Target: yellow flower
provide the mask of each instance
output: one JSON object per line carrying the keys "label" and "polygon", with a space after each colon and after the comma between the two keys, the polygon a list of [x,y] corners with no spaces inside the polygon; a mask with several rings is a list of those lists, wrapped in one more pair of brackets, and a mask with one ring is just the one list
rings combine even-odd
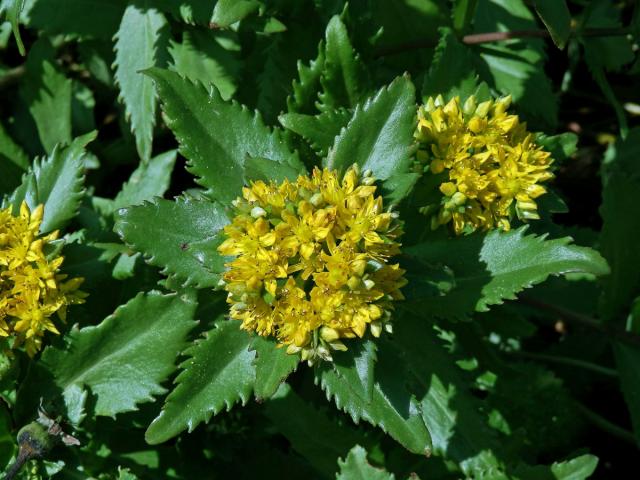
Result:
{"label": "yellow flower", "polygon": [[375,197],[376,187],[370,174],[360,175],[355,166],[347,170],[341,180],[336,171],[314,169],[312,176],[301,176],[294,182],[286,180],[280,184],[257,181],[243,189],[243,196],[234,201],[235,218],[224,230],[227,239],[217,248],[221,254],[234,257],[226,266],[223,282],[227,292],[231,318],[241,320],[243,329],[265,336],[272,336],[291,353],[301,352],[302,358],[312,363],[318,358],[331,360],[331,349],[344,350],[343,338],[363,337],[368,328],[377,338],[384,328],[392,330],[389,322],[392,300],[403,299],[400,288],[407,283],[398,264],[389,264],[390,258],[399,253],[398,238],[402,233],[396,214],[383,210],[382,197]]}
{"label": "yellow flower", "polygon": [[16,348],[23,345],[31,357],[41,348],[44,333],[48,331],[59,334],[57,329],[51,318],[55,312],[64,321],[67,305],[83,303],[86,294],[77,289],[82,282],[81,278],[66,280],[66,276],[58,272],[64,258],[56,255],[49,258],[44,250],[58,235],[57,231],[40,238],[38,234],[44,210],[42,204],[30,213],[27,203],[23,202],[18,217],[12,215],[13,206],[0,211],[0,336],[13,338],[12,347]]}
{"label": "yellow flower", "polygon": [[457,96],[445,104],[440,96],[435,99],[429,98],[426,104],[419,109],[416,137],[420,144],[418,159],[426,172],[443,177],[439,189],[443,196],[439,205],[428,205],[421,209],[423,213],[431,215],[432,228],[451,222],[456,234],[499,228],[509,231],[514,214],[521,220],[539,219],[535,199],[547,191],[539,184],[554,177],[549,168],[553,160],[548,152],[536,145],[525,124],[520,122],[518,116],[506,113],[511,101],[510,96],[477,104],[474,97],[469,97],[462,106]]}

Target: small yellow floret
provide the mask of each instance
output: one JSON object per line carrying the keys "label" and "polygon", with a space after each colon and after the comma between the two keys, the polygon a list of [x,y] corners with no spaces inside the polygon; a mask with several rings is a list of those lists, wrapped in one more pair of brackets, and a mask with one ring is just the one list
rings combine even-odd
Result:
{"label": "small yellow floret", "polygon": [[56,255],[48,258],[44,250],[51,241],[56,240],[58,235],[57,231],[40,238],[38,234],[44,211],[42,204],[30,213],[27,203],[23,202],[17,217],[12,214],[13,206],[0,211],[0,337],[13,337],[12,348],[16,348],[24,344],[27,353],[32,356],[40,349],[45,331],[60,334],[51,318],[55,312],[64,321],[67,305],[83,303],[86,293],[77,290],[83,279],[76,278],[65,281],[66,276],[58,273],[64,258]]}
{"label": "small yellow floret", "polygon": [[234,202],[235,218],[224,230],[227,239],[217,248],[221,254],[235,257],[227,266],[223,279],[227,292],[231,318],[241,320],[243,329],[274,337],[292,353],[301,352],[303,359],[313,362],[316,358],[331,359],[330,350],[344,350],[343,338],[362,337],[369,327],[376,337],[388,322],[393,300],[403,298],[399,290],[406,282],[398,265],[389,263],[389,259],[399,253],[398,238],[402,233],[395,214],[384,210],[382,198],[375,196],[376,187],[371,176],[361,177],[356,168],[352,166],[341,179],[335,171],[314,169],[312,176],[300,176],[295,182],[269,183],[258,181],[243,189],[243,196]]}
{"label": "small yellow floret", "polygon": [[416,137],[421,147],[417,156],[418,161],[424,165],[424,170],[435,175],[444,174],[440,190],[444,197],[438,207],[427,206],[421,211],[431,214],[432,228],[451,222],[456,234],[496,228],[508,230],[515,213],[519,219],[525,221],[539,218],[535,199],[547,192],[541,183],[554,177],[549,168],[553,160],[550,154],[535,144],[524,123],[520,123],[518,116],[506,113],[512,99],[508,96],[494,101],[488,101],[477,104],[474,97],[469,97],[462,106],[457,96],[444,105],[442,97],[428,99],[427,103],[419,109]]}

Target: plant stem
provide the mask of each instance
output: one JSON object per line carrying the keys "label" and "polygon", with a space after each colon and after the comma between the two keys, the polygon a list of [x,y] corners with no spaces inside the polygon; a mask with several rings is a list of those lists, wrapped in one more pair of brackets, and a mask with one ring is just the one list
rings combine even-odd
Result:
{"label": "plant stem", "polygon": [[31,455],[26,450],[21,448],[16,459],[12,465],[6,470],[3,480],[13,480],[14,478],[19,472],[27,461],[31,459]]}
{"label": "plant stem", "polygon": [[613,423],[580,403],[576,403],[578,409],[586,419],[603,431],[626,442],[638,447],[638,441],[633,433]]}
{"label": "plant stem", "polygon": [[572,358],[555,356],[554,355],[540,354],[520,351],[508,352],[510,354],[526,358],[560,364],[578,367],[605,375],[611,377],[618,378],[618,374],[616,370],[581,360]]}
{"label": "plant stem", "polygon": [[0,77],[0,91],[4,90],[18,83],[19,80],[23,77],[26,72],[26,68],[24,64],[7,70],[6,73]]}
{"label": "plant stem", "polygon": [[[551,38],[547,29],[533,29],[531,30],[517,30],[502,32],[490,32],[465,35],[462,39],[462,43],[469,45],[498,42],[519,38]],[[431,40],[420,40],[418,41],[386,47],[377,52],[375,56],[380,57],[396,54],[418,49],[432,48],[437,45]],[[627,28],[621,27],[619,28],[590,28],[572,32],[570,36],[595,37],[620,36],[628,35],[629,31]]]}
{"label": "plant stem", "polygon": [[567,321],[590,329],[614,338],[617,340],[640,347],[640,335],[613,327],[613,326],[603,323],[593,318],[564,308],[549,304],[545,302],[525,296],[521,296],[520,299],[523,303],[530,306],[553,314]]}

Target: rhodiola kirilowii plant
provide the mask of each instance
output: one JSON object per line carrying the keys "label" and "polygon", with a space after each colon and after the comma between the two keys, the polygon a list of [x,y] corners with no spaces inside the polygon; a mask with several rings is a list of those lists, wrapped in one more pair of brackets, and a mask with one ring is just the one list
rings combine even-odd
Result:
{"label": "rhodiola kirilowii plant", "polygon": [[640,6],[632,0],[77,0],[4,0],[0,1],[0,465],[6,479],[189,479],[265,478],[557,480],[628,477],[640,444],[640,196],[639,59]]}

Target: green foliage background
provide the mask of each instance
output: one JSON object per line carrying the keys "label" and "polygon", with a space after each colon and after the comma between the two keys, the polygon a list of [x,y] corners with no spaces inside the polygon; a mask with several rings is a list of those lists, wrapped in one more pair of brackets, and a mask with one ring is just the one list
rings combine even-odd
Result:
{"label": "green foliage background", "polygon": [[[619,477],[634,467],[640,439],[640,142],[638,93],[640,9],[635,1],[593,0],[222,0],[0,0],[0,193],[3,205],[46,204],[41,233],[62,229],[65,273],[86,278],[87,303],[71,309],[61,337],[48,337],[49,346],[32,360],[22,353],[0,357],[0,469],[7,468],[18,453],[17,430],[37,418],[40,406],[82,445],[54,447],[44,460],[30,460],[16,478],[183,479],[207,478],[470,479],[570,480]],[[249,180],[293,178],[317,165],[343,170],[354,163],[373,171],[387,203],[396,204],[406,225],[401,262],[410,282],[394,316],[394,334],[353,343],[332,362],[308,367],[267,339],[252,337],[226,318],[225,295],[218,286],[225,260],[217,254],[230,203]],[[417,104],[440,93],[443,97],[512,95],[515,110],[555,158],[556,181],[540,205],[542,220],[506,233],[496,231],[455,238],[444,229],[433,232],[417,210],[438,188],[412,171]]]}

